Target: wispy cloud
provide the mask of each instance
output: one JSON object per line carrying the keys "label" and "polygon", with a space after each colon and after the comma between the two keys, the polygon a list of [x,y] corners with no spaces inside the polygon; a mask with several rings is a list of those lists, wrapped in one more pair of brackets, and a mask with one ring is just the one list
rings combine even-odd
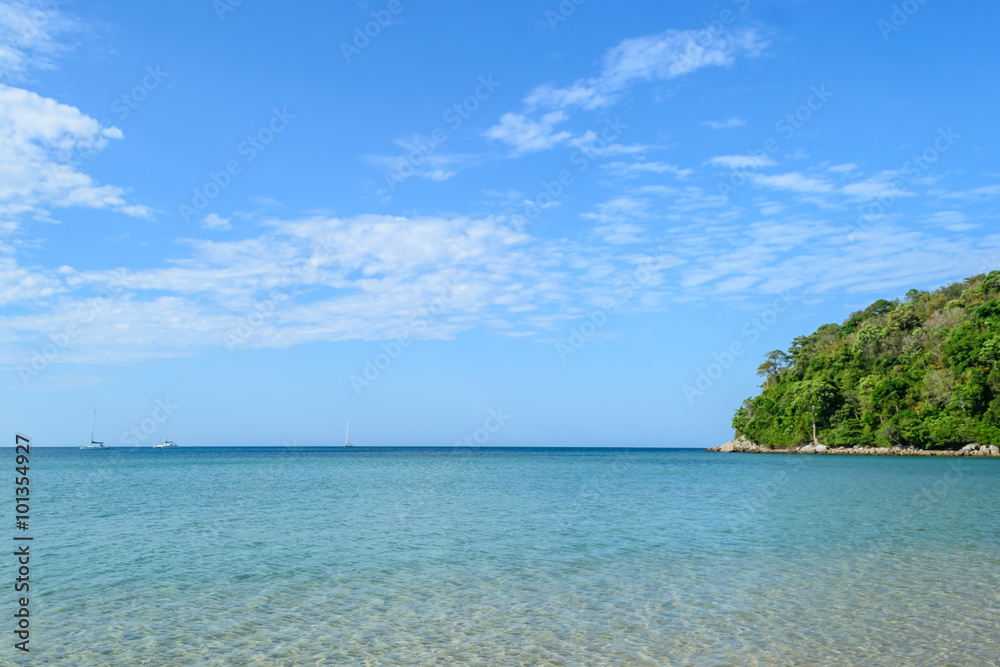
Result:
{"label": "wispy cloud", "polygon": [[66,35],[84,30],[84,26],[60,9],[58,2],[30,2],[23,0],[5,0],[0,3],[0,77],[16,81],[33,69],[52,69],[55,65],[55,59],[70,49],[61,41]]}
{"label": "wispy cloud", "polygon": [[438,153],[436,143],[429,137],[418,135],[409,135],[396,139],[395,144],[401,148],[404,153],[390,156],[376,155],[367,155],[362,158],[365,163],[383,169],[388,174],[402,179],[414,177],[440,182],[451,179],[464,169],[484,161],[484,156],[467,154]]}
{"label": "wispy cloud", "polygon": [[764,155],[757,156],[749,155],[725,155],[711,158],[708,163],[714,166],[719,166],[735,170],[757,168],[772,166],[777,164],[774,160]]}
{"label": "wispy cloud", "polygon": [[223,218],[215,213],[211,213],[204,217],[201,222],[202,227],[209,229],[229,230],[231,229],[230,218]]}
{"label": "wispy cloud", "polygon": [[530,108],[564,108],[575,106],[591,109],[605,107],[613,103],[621,93],[636,82],[670,80],[709,67],[726,67],[732,65],[738,56],[756,57],[761,55],[769,43],[756,29],[740,28],[732,30],[709,32],[702,30],[669,30],[662,33],[625,40],[604,55],[602,71],[598,76],[579,80],[566,87],[544,85],[537,88],[524,99]]}
{"label": "wispy cloud", "polygon": [[[871,230],[861,239],[849,241],[837,220],[817,220],[791,215],[780,221],[734,226],[689,225],[671,231],[669,243],[686,262],[680,277],[689,297],[743,299],[759,294],[794,289],[800,294],[822,295],[834,290],[851,292],[888,294],[920,284],[943,281],[979,271],[974,261],[987,250],[994,253],[1000,246],[1000,234],[977,239],[919,231],[889,224]],[[749,292],[744,286],[755,285]]]}
{"label": "wispy cloud", "polygon": [[934,189],[929,193],[943,199],[956,199],[972,201],[983,201],[1000,195],[1000,185],[992,185],[963,190],[954,190]]}
{"label": "wispy cloud", "polygon": [[627,196],[624,196],[599,204],[597,213],[583,213],[580,218],[598,223],[591,232],[607,244],[616,245],[634,244],[642,242],[645,235],[645,229],[636,223],[641,220],[648,218],[649,200]]}
{"label": "wispy cloud", "polygon": [[485,136],[509,144],[517,155],[549,149],[571,139],[572,135],[569,131],[556,131],[554,126],[570,119],[567,110],[574,107],[594,110],[610,106],[635,83],[671,80],[707,67],[729,67],[741,56],[759,57],[769,44],[756,29],[741,28],[731,30],[710,31],[702,30],[671,30],[653,35],[627,39],[605,53],[601,72],[597,76],[580,79],[563,88],[548,84],[537,87],[524,98],[525,111],[504,113],[499,123],[486,131]]}
{"label": "wispy cloud", "polygon": [[582,135],[569,140],[569,145],[582,149],[590,155],[608,156],[623,155],[636,155],[648,152],[653,147],[643,144],[631,144],[609,143],[599,136],[592,130],[588,130]]}
{"label": "wispy cloud", "polygon": [[554,126],[567,120],[569,115],[562,111],[554,111],[543,115],[538,121],[532,120],[523,114],[509,113],[503,115],[499,124],[484,132],[487,137],[508,144],[519,155],[548,149],[566,141],[572,137],[571,133],[567,131],[556,131]]}
{"label": "wispy cloud", "polygon": [[[232,241],[189,239],[179,246],[189,252],[160,266],[137,270],[22,267],[7,258],[0,293],[27,314],[0,316],[8,345],[0,363],[21,363],[34,344],[82,317],[97,291],[114,279],[127,286],[102,309],[114,326],[82,330],[60,362],[130,363],[143,358],[189,355],[211,347],[222,347],[225,336],[255,304],[269,299],[277,304],[247,341],[247,346],[282,347],[320,341],[391,339],[406,332],[418,338],[445,339],[472,328],[502,321],[504,336],[553,327],[565,318],[565,310],[611,288],[601,282],[601,267],[623,267],[634,253],[620,255],[574,242],[541,240],[522,233],[499,218],[437,217],[401,217],[366,215],[350,218],[315,217],[265,221],[262,234]],[[408,331],[413,313],[436,299],[447,284],[455,285],[461,296],[445,313],[419,332]],[[621,225],[620,236],[635,231]]]}
{"label": "wispy cloud", "polygon": [[84,157],[102,150],[110,141],[123,138],[121,131],[114,127],[103,127],[94,119],[80,112],[77,108],[62,104],[29,91],[0,84],[0,211],[10,215],[27,215],[39,219],[47,219],[52,208],[79,207],[114,210],[135,217],[150,217],[151,212],[147,207],[126,201],[124,188],[97,184],[76,166]]}
{"label": "wispy cloud", "polygon": [[701,123],[703,125],[716,130],[730,129],[745,126],[746,122],[742,119],[736,116],[734,116],[726,120],[722,121],[707,120]]}
{"label": "wispy cloud", "polygon": [[682,168],[677,165],[653,161],[647,162],[638,161],[636,162],[629,162],[617,161],[603,166],[603,167],[617,176],[627,178],[635,177],[644,174],[663,174],[668,173],[673,175],[680,180],[684,180],[693,174],[693,169]]}
{"label": "wispy cloud", "polygon": [[877,199],[887,199],[901,197],[910,197],[917,196],[913,192],[903,189],[898,182],[875,177],[871,179],[846,185],[841,188],[841,192],[848,197],[856,201],[871,201]]}
{"label": "wispy cloud", "polygon": [[940,228],[950,232],[963,232],[979,228],[981,224],[971,221],[966,214],[956,211],[937,211],[937,212],[924,216],[922,220],[925,224]]}
{"label": "wispy cloud", "polygon": [[594,224],[579,239],[542,239],[526,234],[499,217],[402,217],[367,215],[350,218],[314,217],[266,220],[258,234],[227,242],[191,238],[176,246],[186,253],[159,266],[136,270],[53,268],[18,264],[13,256],[0,256],[0,303],[16,305],[16,313],[0,317],[0,329],[6,332],[0,363],[17,365],[48,336],[92,310],[96,292],[115,279],[128,286],[103,307],[114,327],[94,327],[81,331],[59,362],[129,363],[146,358],[187,355],[223,344],[224,335],[256,304],[280,294],[284,296],[247,341],[248,346],[277,348],[322,341],[390,339],[407,332],[415,310],[437,298],[446,284],[454,285],[461,297],[417,336],[442,340],[480,326],[514,337],[552,331],[613,288],[609,277],[652,248],[671,247],[672,257],[636,309],[658,309],[671,300],[720,299],[749,302],[790,288],[818,296],[832,290],[870,292],[906,287],[974,271],[969,258],[1000,251],[1000,234],[971,239],[936,227],[968,224],[961,213],[946,211],[928,217],[926,232],[885,224],[849,243],[840,220],[813,219],[794,212],[768,221],[749,222],[746,212],[710,190],[689,185],[632,188],[581,217]]}
{"label": "wispy cloud", "polygon": [[777,190],[783,190],[801,193],[828,193],[834,190],[833,185],[821,179],[804,175],[799,172],[791,172],[783,174],[771,175],[753,174],[751,178],[757,185]]}
{"label": "wispy cloud", "polygon": [[[10,220],[28,219],[52,221],[52,209],[75,207],[111,210],[135,217],[150,218],[151,209],[128,201],[125,188],[98,184],[80,168],[84,159],[104,149],[110,141],[122,139],[122,132],[116,127],[102,125],[76,108],[21,88],[0,83],[0,215]],[[64,12],[56,2],[31,2],[23,0],[0,0],[0,76],[11,82],[23,80],[29,71],[52,69],[59,56],[72,48],[64,42],[70,34],[86,32],[87,26]]]}

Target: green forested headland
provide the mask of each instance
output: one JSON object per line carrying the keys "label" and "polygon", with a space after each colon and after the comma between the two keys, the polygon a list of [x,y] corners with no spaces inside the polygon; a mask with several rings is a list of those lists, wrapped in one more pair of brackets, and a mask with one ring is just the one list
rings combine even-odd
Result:
{"label": "green forested headland", "polygon": [[907,446],[931,449],[960,447],[968,443],[1000,444],[1000,270],[930,292],[911,290],[902,302],[881,300],[850,316],[842,325],[826,324],[810,335],[796,338],[788,352],[772,351],[757,372],[764,378],[761,395],[745,400],[732,421],[737,433],[768,447],[789,447],[813,441],[815,424],[817,441],[827,446]]}

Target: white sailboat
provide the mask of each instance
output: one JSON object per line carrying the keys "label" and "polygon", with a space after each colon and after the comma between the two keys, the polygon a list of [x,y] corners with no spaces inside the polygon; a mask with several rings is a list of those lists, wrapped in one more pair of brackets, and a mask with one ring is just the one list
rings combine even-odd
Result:
{"label": "white sailboat", "polygon": [[353,446],[349,441],[349,421],[348,419],[347,425],[347,429],[345,432],[345,447],[353,447]]}
{"label": "white sailboat", "polygon": [[83,450],[104,449],[111,449],[108,445],[103,442],[97,441],[94,440],[96,421],[96,410],[94,410],[92,421],[92,431],[91,440],[89,445],[80,445],[79,449]]}
{"label": "white sailboat", "polygon": [[166,420],[164,434],[164,442],[158,445],[154,445],[153,448],[174,448],[178,446],[171,441],[168,440],[167,437],[169,422],[169,416]]}

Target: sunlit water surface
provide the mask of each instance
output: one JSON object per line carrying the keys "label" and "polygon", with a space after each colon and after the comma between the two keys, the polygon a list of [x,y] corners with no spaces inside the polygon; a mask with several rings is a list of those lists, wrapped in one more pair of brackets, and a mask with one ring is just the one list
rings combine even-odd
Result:
{"label": "sunlit water surface", "polygon": [[[183,449],[114,451],[36,450],[32,458],[32,663],[58,665],[820,665],[983,665],[1000,663],[1000,460],[730,455],[685,451],[587,450]],[[8,646],[0,648],[0,662],[22,662]]]}

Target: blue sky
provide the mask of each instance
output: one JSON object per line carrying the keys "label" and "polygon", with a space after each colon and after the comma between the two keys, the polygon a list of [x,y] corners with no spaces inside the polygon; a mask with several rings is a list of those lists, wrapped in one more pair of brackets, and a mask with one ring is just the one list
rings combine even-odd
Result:
{"label": "blue sky", "polygon": [[525,1],[488,4],[450,2],[233,3],[20,2],[0,0],[0,313],[3,420],[45,445],[75,445],[86,439],[91,410],[98,409],[98,437],[112,444],[154,444],[171,412],[171,438],[183,445],[337,444],[348,417],[358,445],[449,445],[466,440],[491,446],[712,446],[730,437],[731,412],[758,387],[754,371],[765,353],[873,301],[1000,268],[996,205],[1000,195],[995,79],[1000,59],[991,32],[1000,16],[996,3],[742,1],[707,3]]}

